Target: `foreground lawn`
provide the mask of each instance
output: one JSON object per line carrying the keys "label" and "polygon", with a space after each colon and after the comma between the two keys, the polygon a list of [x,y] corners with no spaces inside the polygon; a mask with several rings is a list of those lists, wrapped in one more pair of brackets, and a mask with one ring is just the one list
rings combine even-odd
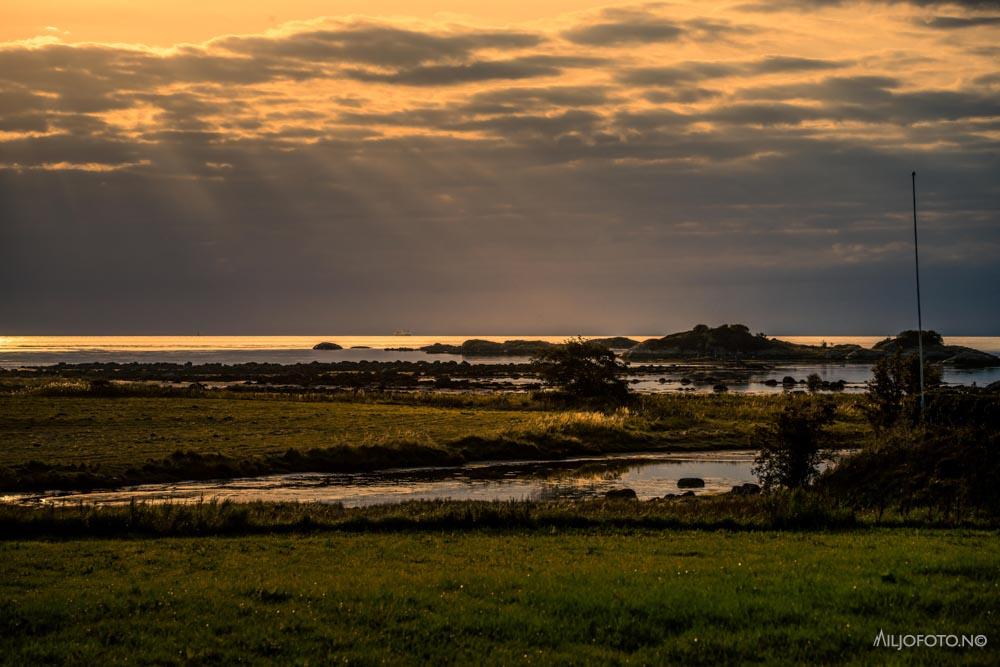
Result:
{"label": "foreground lawn", "polygon": [[[441,465],[481,459],[554,457],[575,454],[662,449],[747,447],[754,427],[769,420],[783,405],[781,396],[645,396],[639,405],[609,414],[584,410],[516,409],[493,406],[510,405],[508,397],[469,396],[470,405],[461,407],[405,403],[290,399],[286,397],[230,398],[219,392],[203,398],[50,396],[15,393],[0,396],[0,489],[37,488],[83,488],[142,482],[252,475],[289,471],[330,471],[413,465]],[[868,434],[853,397],[839,396],[840,416],[832,431],[840,444],[856,447]],[[313,451],[309,459],[295,454]]]}
{"label": "foreground lawn", "polygon": [[[782,664],[894,662],[996,664],[1000,642],[1000,550],[995,532],[884,529],[848,532],[561,531],[427,532],[191,538],[0,542],[0,659],[7,664],[228,663],[239,660],[323,664],[334,661],[451,664],[652,663],[719,664],[756,660]],[[991,643],[984,649],[876,649],[871,646],[880,628],[887,633],[987,634]]]}

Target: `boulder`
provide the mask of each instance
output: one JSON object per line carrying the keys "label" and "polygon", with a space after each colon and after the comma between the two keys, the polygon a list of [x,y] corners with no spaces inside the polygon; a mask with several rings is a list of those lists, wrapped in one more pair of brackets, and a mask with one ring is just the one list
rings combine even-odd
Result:
{"label": "boulder", "polygon": [[743,484],[732,486],[731,494],[736,495],[756,495],[761,493],[761,488],[759,485],[752,483],[745,483]]}
{"label": "boulder", "polygon": [[688,477],[686,478],[680,478],[677,483],[678,487],[683,489],[688,488],[705,488],[705,483],[704,479],[695,477]]}
{"label": "boulder", "polygon": [[764,381],[763,384],[767,386],[773,387],[778,385],[779,384],[778,380],[772,378]]}
{"label": "boulder", "polygon": [[791,376],[784,376],[781,381],[781,384],[787,386],[796,385],[797,381]]}
{"label": "boulder", "polygon": [[613,489],[606,492],[604,496],[608,499],[637,500],[637,493],[631,488],[623,488],[621,489]]}
{"label": "boulder", "polygon": [[342,346],[332,342],[325,341],[317,344],[313,346],[312,350],[343,350]]}
{"label": "boulder", "polygon": [[713,390],[716,393],[723,393],[728,391],[728,386],[724,384],[721,383],[714,385]]}

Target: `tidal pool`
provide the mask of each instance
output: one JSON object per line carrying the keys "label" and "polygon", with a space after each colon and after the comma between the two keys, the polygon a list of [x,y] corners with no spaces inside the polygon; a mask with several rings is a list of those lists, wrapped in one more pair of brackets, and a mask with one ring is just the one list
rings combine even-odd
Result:
{"label": "tidal pool", "polygon": [[599,496],[612,489],[632,488],[641,500],[681,492],[676,481],[686,477],[699,477],[705,481],[705,487],[694,490],[697,495],[727,493],[734,485],[757,481],[751,471],[755,452],[743,450],[681,453],[637,453],[547,461],[509,461],[477,463],[454,467],[394,469],[362,473],[312,473],[277,475],[249,478],[143,485],[112,491],[7,495],[2,501],[30,505],[125,504],[133,500],[147,502],[251,501],[340,503],[350,507],[433,499],[476,500],[532,500],[577,499]]}

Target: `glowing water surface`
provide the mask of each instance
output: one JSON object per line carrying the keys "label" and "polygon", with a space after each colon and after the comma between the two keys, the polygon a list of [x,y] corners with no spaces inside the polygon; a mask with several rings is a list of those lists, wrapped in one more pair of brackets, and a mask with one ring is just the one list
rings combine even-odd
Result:
{"label": "glowing water surface", "polygon": [[[416,348],[436,343],[457,345],[471,338],[499,341],[514,339],[542,340],[557,343],[566,340],[567,335],[387,335],[375,336],[321,335],[287,336],[0,336],[0,368],[66,363],[131,362],[215,363],[232,364],[252,362],[281,364],[347,361],[450,361],[476,363],[524,363],[527,357],[465,357],[447,354],[428,354]],[[770,387],[763,383],[769,379],[780,380],[786,374],[802,380],[813,371],[829,381],[844,379],[848,384],[847,391],[861,391],[870,374],[870,363],[859,364],[839,363],[803,363],[774,364],[774,371],[754,374],[746,384],[730,384],[731,391],[761,393],[782,391],[781,387]],[[1000,380],[1000,367],[964,370],[946,367],[943,380],[948,384],[983,385]],[[876,336],[783,336],[783,340],[806,344],[857,344],[868,347],[883,338]],[[1000,355],[1000,337],[947,337],[945,343],[966,346]],[[668,374],[669,384],[658,383],[659,377],[643,376],[634,388],[643,392],[675,391],[681,386]],[[346,349],[330,351],[313,351],[312,346],[321,341],[334,341]],[[635,340],[645,340],[656,336],[628,335]],[[698,387],[696,391],[712,391],[710,385]],[[401,351],[397,348],[409,348],[414,351]]]}
{"label": "glowing water surface", "polygon": [[599,496],[612,489],[632,488],[641,500],[685,491],[677,486],[678,479],[689,477],[703,478],[706,487],[695,489],[697,495],[729,492],[734,485],[756,481],[751,470],[754,455],[753,451],[715,451],[686,453],[639,453],[545,461],[512,461],[477,463],[462,466],[388,470],[363,473],[314,473],[279,475],[252,478],[143,485],[114,491],[62,494],[15,494],[4,497],[2,501],[23,504],[70,505],[81,503],[108,505],[125,504],[133,500],[148,502],[196,502],[209,500],[340,503],[346,506],[364,506],[416,500],[525,500],[576,499]]}

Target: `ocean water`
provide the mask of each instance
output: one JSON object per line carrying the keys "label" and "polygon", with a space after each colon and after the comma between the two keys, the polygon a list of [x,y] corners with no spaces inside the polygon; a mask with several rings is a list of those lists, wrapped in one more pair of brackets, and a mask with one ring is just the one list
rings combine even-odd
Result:
{"label": "ocean water", "polygon": [[[0,336],[0,367],[14,367],[24,365],[47,365],[59,363],[115,362],[236,363],[254,362],[290,364],[317,361],[367,360],[374,361],[464,360],[460,355],[429,355],[420,351],[409,352],[391,351],[385,348],[418,348],[435,343],[458,345],[469,339],[482,339],[500,342],[513,339],[525,339],[561,342],[571,336],[564,335],[348,335],[319,334],[311,335],[267,336]],[[311,348],[321,341],[335,342],[346,349],[333,351],[316,351]],[[488,359],[467,359],[471,364],[477,361],[495,363],[499,359],[492,357]],[[638,341],[655,336],[628,336]]]}
{"label": "ocean water", "polygon": [[[317,361],[467,361],[471,363],[501,363],[507,361],[524,361],[524,357],[512,358],[464,358],[458,355],[429,355],[420,351],[398,351],[385,348],[417,348],[434,343],[457,344],[472,338],[499,341],[514,339],[536,339],[562,343],[569,335],[492,335],[351,335],[317,334],[285,336],[0,336],[0,368],[71,363],[106,362],[240,363],[259,362],[290,364]],[[868,364],[803,364],[781,364],[776,377],[786,374],[799,378],[817,371],[825,380],[845,379],[859,391],[869,374]],[[971,370],[945,369],[945,383],[985,385],[1000,379],[1000,368]],[[819,344],[824,341],[831,345],[851,343],[869,347],[885,337],[881,336],[777,336],[784,340],[806,344]],[[945,343],[966,346],[1000,355],[1000,337],[947,337]],[[655,379],[645,378],[637,388],[647,391],[673,390],[676,385],[663,386]],[[316,351],[311,347],[322,340],[334,342],[346,348],[338,351]],[[768,391],[762,382],[773,374],[760,377],[749,389],[753,391]],[[637,341],[659,336],[655,335],[627,335]]]}
{"label": "ocean water", "polygon": [[[191,336],[0,336],[0,366],[116,361],[121,362],[206,362],[239,363],[248,361],[286,363],[358,359],[383,360],[428,359],[461,359],[456,355],[428,355],[424,353],[390,352],[386,348],[417,348],[435,343],[459,344],[469,339],[482,339],[500,342],[513,339],[525,339],[561,342],[572,336],[567,334],[555,335],[517,334],[504,335],[482,334],[449,335],[353,335],[318,334],[278,336]],[[856,344],[869,348],[885,336],[790,336],[776,336],[783,340],[805,344]],[[946,344],[962,345],[1000,355],[1000,336],[992,337],[948,337]],[[334,341],[346,349],[338,351],[313,351],[312,346],[321,341]],[[642,340],[661,336],[625,334],[629,339]],[[623,334],[585,335],[587,339]]]}

